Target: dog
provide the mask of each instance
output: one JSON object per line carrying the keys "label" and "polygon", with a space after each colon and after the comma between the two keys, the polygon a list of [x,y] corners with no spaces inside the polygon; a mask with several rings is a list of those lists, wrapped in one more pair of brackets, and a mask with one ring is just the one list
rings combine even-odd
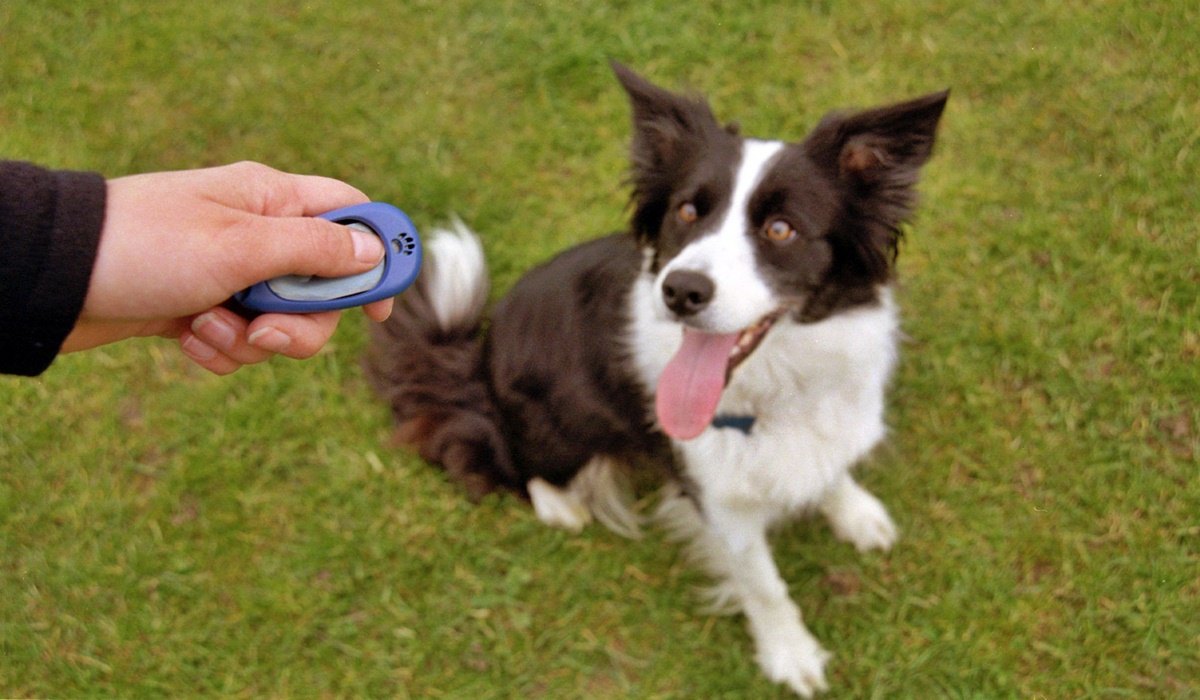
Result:
{"label": "dog", "polygon": [[630,230],[573,247],[524,275],[484,321],[489,285],[481,243],[460,220],[428,241],[426,267],[388,322],[374,330],[365,361],[367,379],[393,410],[399,438],[462,483],[473,500],[501,488],[529,498],[540,520],[575,531],[595,519],[628,536],[640,533],[623,474],[667,464],[658,516],[714,579],[713,606],[744,612],[762,672],[804,697],[825,689],[827,653],[804,625],[773,560],[767,536],[771,527],[813,510],[826,516],[835,535],[863,551],[890,549],[898,532],[883,504],[854,480],[850,470],[885,437],[884,392],[897,359],[898,315],[892,289],[898,245],[915,204],[919,169],[930,158],[948,91],[866,111],[829,114],[799,143],[743,138],[735,125],[721,126],[704,99],[664,90],[615,61],[612,68],[629,97],[633,118]]}

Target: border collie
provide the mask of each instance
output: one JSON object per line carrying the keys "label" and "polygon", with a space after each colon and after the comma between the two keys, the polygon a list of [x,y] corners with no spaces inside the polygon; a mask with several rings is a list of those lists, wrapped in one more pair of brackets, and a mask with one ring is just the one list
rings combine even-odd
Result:
{"label": "border collie", "polygon": [[474,500],[497,488],[528,496],[543,522],[577,531],[595,517],[621,534],[638,533],[622,474],[654,462],[670,465],[658,513],[713,579],[713,607],[744,612],[763,673],[805,697],[825,688],[824,666],[829,656],[805,627],[773,560],[767,537],[770,527],[814,509],[827,518],[835,535],[862,550],[889,549],[898,533],[883,504],[852,479],[849,471],[884,437],[884,392],[897,357],[898,315],[890,285],[902,226],[912,211],[919,168],[930,157],[947,91],[867,111],[826,116],[800,143],[742,138],[736,126],[721,126],[704,100],[665,91],[615,62],[612,69],[630,97],[633,116],[631,230],[575,246],[526,274],[496,306],[484,331],[488,278],[479,240],[460,222],[430,238],[426,270],[371,341],[366,363],[371,384],[389,402],[397,422],[397,437],[461,482]]}

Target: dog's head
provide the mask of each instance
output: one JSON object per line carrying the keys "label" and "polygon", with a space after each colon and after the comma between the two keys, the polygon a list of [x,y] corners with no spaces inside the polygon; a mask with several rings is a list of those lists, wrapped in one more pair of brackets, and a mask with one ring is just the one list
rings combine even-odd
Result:
{"label": "dog's head", "polygon": [[[722,127],[705,101],[668,92],[614,62],[613,68],[631,100],[634,126],[632,149],[633,231],[646,248],[661,316],[679,321],[685,329],[684,353],[693,364],[685,371],[695,377],[701,364],[724,366],[720,384],[780,318],[802,323],[816,322],[847,309],[877,302],[881,287],[890,280],[902,226],[912,212],[919,169],[931,155],[936,129],[949,93],[935,93],[906,102],[855,113],[828,115],[799,143],[742,138],[734,126]],[[696,400],[696,392],[673,400]],[[716,370],[703,372],[717,383]]]}

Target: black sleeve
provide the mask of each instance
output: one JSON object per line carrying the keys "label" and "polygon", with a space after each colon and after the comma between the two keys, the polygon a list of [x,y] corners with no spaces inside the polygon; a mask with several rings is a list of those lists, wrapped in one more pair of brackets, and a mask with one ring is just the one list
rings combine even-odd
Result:
{"label": "black sleeve", "polygon": [[0,373],[35,376],[49,367],[80,314],[88,287],[104,220],[106,196],[106,179],[96,173],[47,170],[28,163],[0,160]]}

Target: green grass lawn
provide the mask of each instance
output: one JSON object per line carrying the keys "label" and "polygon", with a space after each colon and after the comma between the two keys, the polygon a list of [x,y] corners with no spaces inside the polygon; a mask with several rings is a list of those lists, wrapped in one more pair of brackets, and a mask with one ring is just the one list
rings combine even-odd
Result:
{"label": "green grass lawn", "polygon": [[[819,524],[796,526],[775,538],[778,562],[813,631],[836,656],[829,667],[834,698],[1200,698],[1200,232],[1200,12],[1194,2],[1007,2],[989,10],[959,2],[558,2],[94,2],[0,2],[0,156],[117,175],[256,159],[283,169],[342,177],[429,227],[455,211],[483,233],[499,293],[554,249],[623,226],[627,107],[605,61],[616,57],[663,84],[707,93],[717,113],[754,135],[799,139],[827,109],[883,103],[951,87],[936,156],[925,170],[922,207],[901,254],[907,344],[890,405],[891,438],[863,474],[904,530],[891,554],[861,557]],[[701,581],[658,536],[630,543],[597,528],[575,537],[542,527],[515,498],[490,497],[475,508],[436,470],[386,445],[390,416],[369,393],[358,369],[367,321],[351,313],[325,353],[307,363],[279,360],[218,379],[188,364],[169,341],[135,341],[61,359],[40,379],[0,378],[0,697],[44,697],[783,698],[785,693],[760,677],[741,620],[699,616],[692,591]]]}

